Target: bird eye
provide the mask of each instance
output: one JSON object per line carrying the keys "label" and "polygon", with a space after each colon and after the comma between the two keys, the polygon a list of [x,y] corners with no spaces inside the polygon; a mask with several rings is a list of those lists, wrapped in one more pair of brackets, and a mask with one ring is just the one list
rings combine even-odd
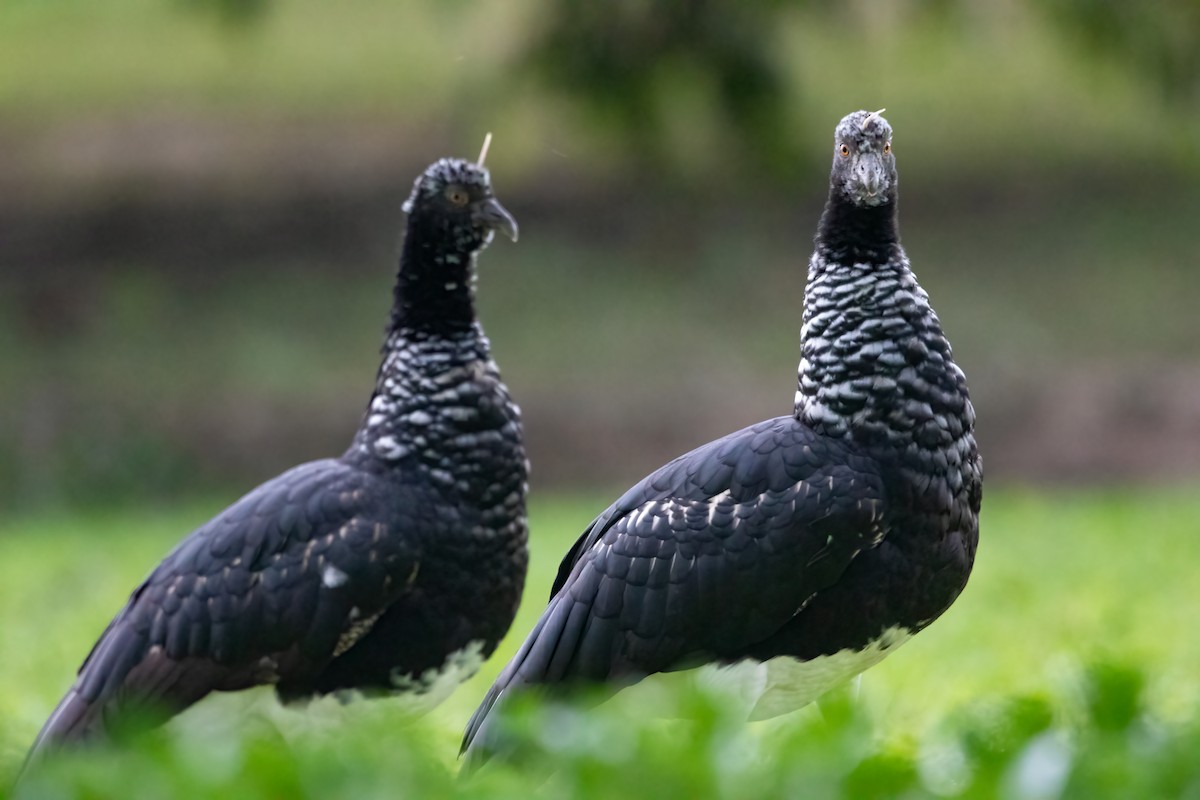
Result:
{"label": "bird eye", "polygon": [[840,145],[839,151],[843,157],[848,157],[850,154],[850,149],[847,144],[844,143]]}
{"label": "bird eye", "polygon": [[469,200],[469,196],[466,190],[459,186],[449,186],[445,191],[445,196],[454,206],[465,206]]}
{"label": "bird eye", "polygon": [[891,151],[891,142],[889,141],[884,144],[883,151],[884,154],[889,154]]}

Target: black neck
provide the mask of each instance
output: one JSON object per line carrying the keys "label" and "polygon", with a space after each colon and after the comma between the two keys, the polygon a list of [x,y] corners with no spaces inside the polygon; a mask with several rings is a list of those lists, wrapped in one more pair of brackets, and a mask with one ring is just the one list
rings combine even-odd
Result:
{"label": "black neck", "polygon": [[891,260],[899,243],[895,195],[878,206],[863,207],[853,203],[836,191],[831,193],[821,218],[816,239],[817,249],[830,262],[842,264],[883,264]]}
{"label": "black neck", "polygon": [[465,248],[452,240],[447,231],[420,225],[416,219],[410,221],[404,240],[395,288],[390,331],[403,329],[432,333],[454,334],[471,328],[475,322],[474,293],[473,286],[475,247]]}

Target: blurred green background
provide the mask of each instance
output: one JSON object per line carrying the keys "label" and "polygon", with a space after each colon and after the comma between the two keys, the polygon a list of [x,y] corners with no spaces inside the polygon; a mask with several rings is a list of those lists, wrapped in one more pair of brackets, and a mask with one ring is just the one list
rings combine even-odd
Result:
{"label": "blurred green background", "polygon": [[367,398],[388,303],[403,200],[417,171],[443,154],[475,155],[486,130],[497,136],[490,162],[497,191],[522,223],[520,244],[497,243],[482,259],[479,306],[509,384],[526,411],[536,489],[626,483],[682,449],[791,407],[805,266],[825,191],[832,126],[849,110],[886,107],[897,134],[903,238],[972,382],[989,482],[1177,481],[1200,470],[1200,319],[1192,310],[1200,291],[1200,10],[1181,0],[1138,6],[1058,0],[808,3],[689,0],[579,4],[551,0],[351,4],[216,0],[4,0],[0,7],[0,372],[4,377],[0,446],[0,499],[6,507],[168,497],[248,485],[293,462],[341,450]]}
{"label": "blurred green background", "polygon": [[[1193,489],[1200,485],[1200,234],[1200,6],[1189,0],[932,0],[816,2],[709,0],[518,0],[322,3],[315,0],[0,0],[0,509],[0,626],[10,729],[2,732],[3,761],[12,765],[126,591],[169,545],[243,491],[297,462],[342,451],[370,392],[403,222],[399,208],[420,169],[442,155],[474,156],[489,130],[494,189],[522,224],[520,244],[499,241],[480,258],[479,310],[507,382],[526,415],[535,518],[530,594],[503,656],[536,615],[560,552],[613,494],[677,453],[748,423],[791,410],[806,263],[825,194],[832,128],[845,112],[885,107],[896,134],[903,241],[972,385],[988,488],[977,579],[951,615],[876,671],[885,730],[924,729],[957,703],[986,692],[1037,689],[1058,657],[1120,656],[1145,665],[1154,708],[1195,708],[1196,531]],[[473,683],[443,715],[446,731],[461,724],[483,687]],[[1024,621],[1069,619],[1026,631]]]}

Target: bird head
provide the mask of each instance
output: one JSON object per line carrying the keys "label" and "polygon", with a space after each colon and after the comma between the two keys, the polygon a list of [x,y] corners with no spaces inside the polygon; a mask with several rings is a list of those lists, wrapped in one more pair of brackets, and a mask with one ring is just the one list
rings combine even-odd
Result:
{"label": "bird head", "polygon": [[429,166],[416,180],[411,194],[402,207],[409,216],[411,224],[419,225],[445,238],[461,251],[474,252],[489,244],[496,230],[516,241],[518,237],[518,226],[514,218],[493,196],[488,171],[480,164],[460,159],[444,158]]}
{"label": "bird head", "polygon": [[831,176],[831,187],[855,205],[862,207],[878,206],[895,199],[897,177],[891,144],[892,128],[881,115],[882,110],[874,112],[856,111],[842,118],[835,131],[835,146]]}

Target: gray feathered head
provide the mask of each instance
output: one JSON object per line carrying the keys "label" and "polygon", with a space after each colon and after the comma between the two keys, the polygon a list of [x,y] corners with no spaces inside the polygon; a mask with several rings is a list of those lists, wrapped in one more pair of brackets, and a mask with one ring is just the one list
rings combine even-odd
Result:
{"label": "gray feathered head", "polygon": [[874,112],[856,111],[842,118],[835,131],[835,146],[831,176],[831,188],[840,193],[857,206],[872,207],[895,201],[897,177],[891,143],[893,129],[883,117],[882,110]]}

